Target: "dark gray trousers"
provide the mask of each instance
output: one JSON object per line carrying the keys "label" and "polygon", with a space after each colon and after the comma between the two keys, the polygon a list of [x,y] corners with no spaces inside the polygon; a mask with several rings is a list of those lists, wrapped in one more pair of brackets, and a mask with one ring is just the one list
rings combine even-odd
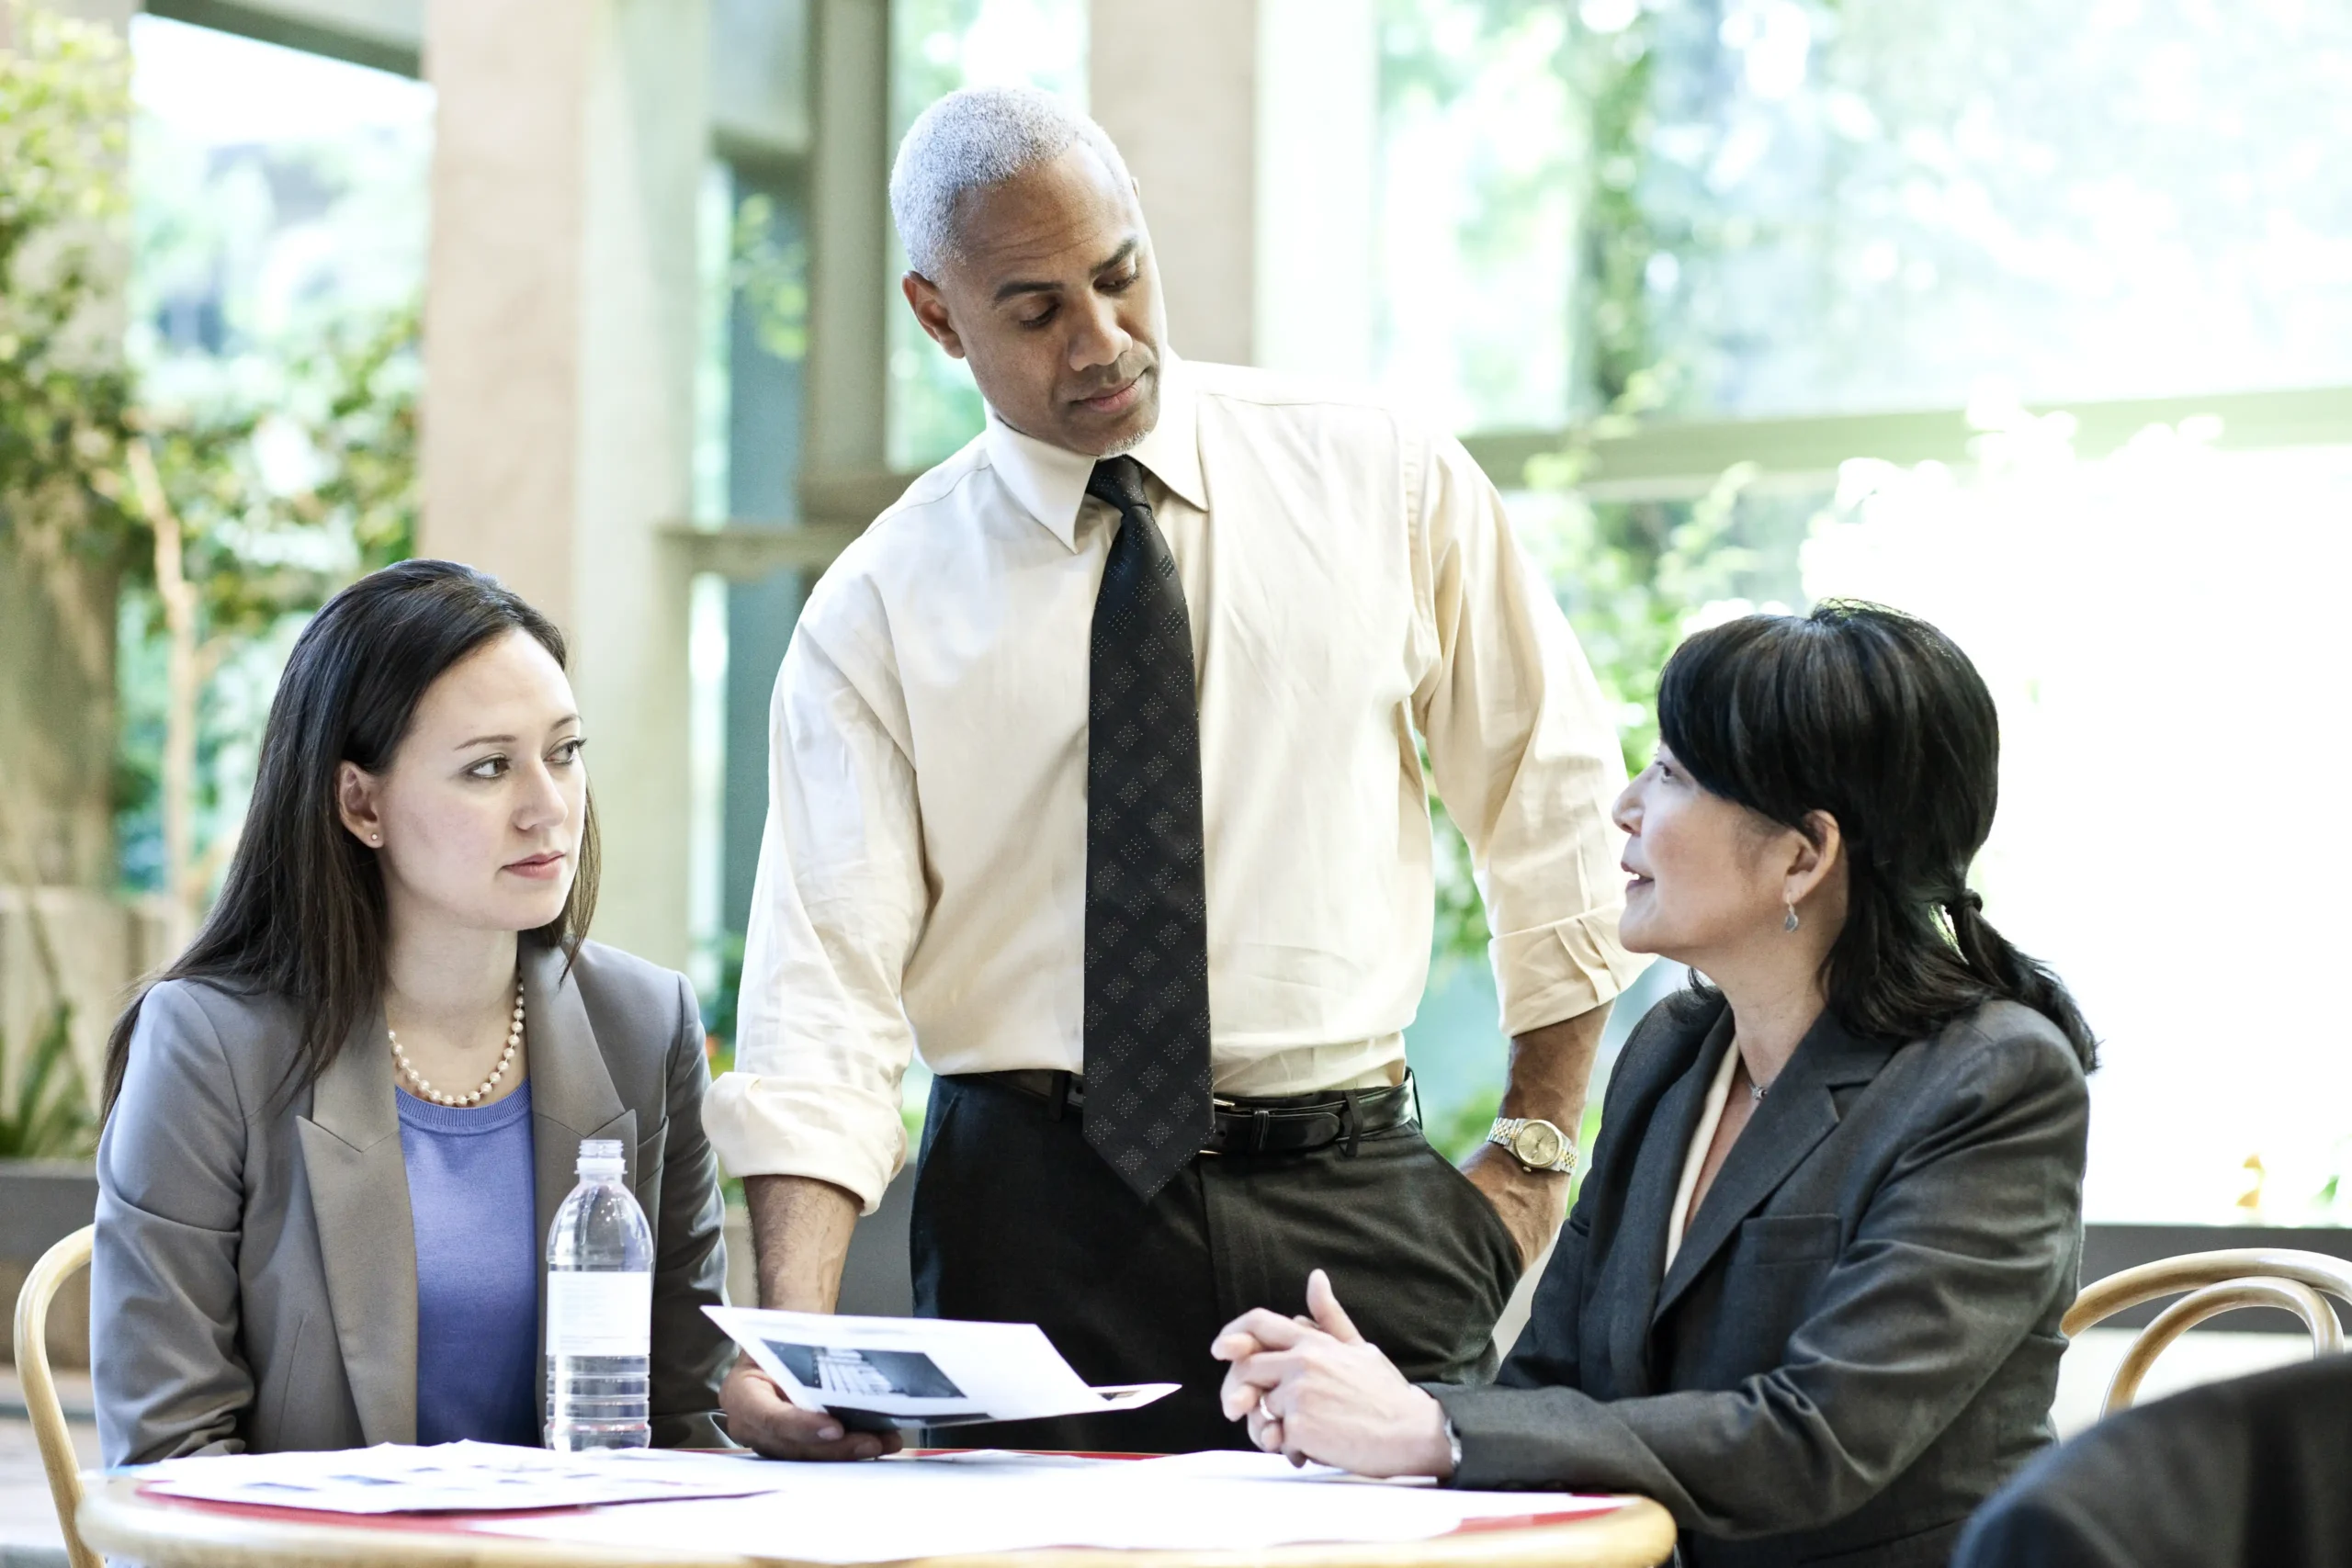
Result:
{"label": "dark gray trousers", "polygon": [[1057,1118],[1047,1103],[996,1083],[944,1077],[934,1081],[922,1147],[910,1237],[916,1311],[925,1316],[1036,1323],[1090,1384],[1179,1382],[1182,1389],[1150,1406],[1121,1414],[944,1428],[935,1440],[963,1445],[1165,1453],[1249,1445],[1244,1427],[1223,1418],[1216,1395],[1225,1368],[1207,1350],[1226,1323],[1254,1306],[1301,1314],[1308,1269],[1324,1267],[1356,1325],[1414,1381],[1479,1382],[1493,1371],[1492,1327],[1521,1271],[1516,1246],[1489,1201],[1408,1123],[1363,1139],[1352,1157],[1340,1144],[1295,1155],[1200,1156],[1145,1204],[1085,1142],[1079,1110]]}

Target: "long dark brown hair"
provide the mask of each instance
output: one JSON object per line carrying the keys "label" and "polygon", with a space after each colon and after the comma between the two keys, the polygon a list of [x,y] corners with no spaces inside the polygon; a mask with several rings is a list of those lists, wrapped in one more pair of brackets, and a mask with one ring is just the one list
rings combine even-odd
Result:
{"label": "long dark brown hair", "polygon": [[[377,774],[388,768],[427,689],[446,671],[503,635],[520,631],[537,640],[561,667],[568,658],[562,636],[550,621],[493,579],[463,564],[429,559],[406,561],[372,573],[334,595],[300,634],[277,688],[266,723],[248,818],[217,902],[191,944],[158,978],[200,980],[235,993],[286,998],[300,1020],[299,1051],[282,1087],[294,1093],[312,1083],[344,1046],[354,1025],[379,1002],[384,979],[387,913],[379,860],[344,827],[337,805],[336,773],[345,761]],[[524,937],[576,954],[595,900],[599,858],[593,801],[584,813],[574,881],[557,919]],[[109,1112],[121,1087],[144,992],[119,1018],[108,1042],[103,1099]]]}
{"label": "long dark brown hair", "polygon": [[2065,986],[2051,969],[2016,949],[1985,919],[1967,872],[1992,829],[1997,799],[1998,723],[1992,695],[1966,655],[1934,626],[1890,609],[1852,602],[1826,602],[1807,615],[1747,615],[1691,636],[1676,650],[1661,677],[1658,713],[1662,742],[1702,788],[1813,839],[1810,814],[1826,811],[1841,831],[1849,865],[1848,918],[1825,960],[1824,982],[1829,1011],[1856,1033],[1898,1041],[1926,1038],[1990,998],[2010,998],[2043,1014],[2064,1033],[2086,1070],[2096,1066],[2096,1039]]}

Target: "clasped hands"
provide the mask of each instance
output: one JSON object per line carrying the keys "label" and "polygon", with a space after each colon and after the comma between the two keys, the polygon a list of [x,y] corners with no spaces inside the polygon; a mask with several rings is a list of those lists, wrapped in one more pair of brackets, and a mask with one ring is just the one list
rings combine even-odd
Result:
{"label": "clasped hands", "polygon": [[1259,1450],[1284,1454],[1295,1465],[1317,1461],[1368,1476],[1426,1475],[1447,1478],[1453,1469],[1444,1413],[1434,1397],[1408,1382],[1383,1352],[1362,1336],[1338,1301],[1326,1271],[1317,1268],[1308,1277],[1306,1316],[1289,1317],[1261,1307],[1229,1323],[1212,1344],[1211,1354],[1230,1365],[1220,1392],[1225,1416],[1247,1421],[1249,1435]]}

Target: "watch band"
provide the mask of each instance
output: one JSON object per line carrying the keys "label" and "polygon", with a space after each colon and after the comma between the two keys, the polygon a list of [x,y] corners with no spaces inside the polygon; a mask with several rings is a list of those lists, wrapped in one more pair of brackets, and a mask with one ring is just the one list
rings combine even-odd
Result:
{"label": "watch band", "polygon": [[[1498,1117],[1493,1123],[1486,1141],[1504,1147],[1529,1171],[1567,1174],[1577,1169],[1577,1151],[1574,1142],[1563,1129],[1544,1119]],[[1548,1163],[1532,1162],[1517,1145],[1520,1134],[1531,1125],[1547,1129],[1559,1145],[1559,1154]]]}

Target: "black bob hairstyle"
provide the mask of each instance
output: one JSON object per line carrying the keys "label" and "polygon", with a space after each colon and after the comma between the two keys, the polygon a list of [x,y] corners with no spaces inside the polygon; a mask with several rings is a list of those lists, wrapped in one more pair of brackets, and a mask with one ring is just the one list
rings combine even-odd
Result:
{"label": "black bob hairstyle", "polygon": [[1827,812],[1843,836],[1849,879],[1847,920],[1824,961],[1826,1006],[1843,1026],[1865,1036],[1895,1041],[1924,1039],[1989,999],[2012,999],[2043,1014],[2064,1033],[2086,1070],[2096,1066],[2096,1040],[2064,983],[2047,967],[2012,947],[1985,919],[1966,874],[1993,826],[1997,797],[1998,726],[1994,700],[1972,662],[1947,636],[1924,621],[1871,604],[1827,601],[1804,616],[1750,615],[1692,635],[1679,647],[1661,675],[1658,709],[1661,740],[1697,784],[1773,822],[1810,836],[1809,813]]}
{"label": "black bob hairstyle", "polygon": [[[191,945],[159,978],[201,980],[231,992],[284,997],[300,1020],[300,1046],[285,1086],[293,1092],[311,1084],[344,1047],[354,1027],[381,999],[387,932],[386,896],[377,857],[345,828],[337,807],[336,777],[342,761],[379,773],[388,767],[428,688],[446,671],[503,636],[518,631],[534,638],[562,666],[568,656],[561,634],[549,620],[492,578],[458,562],[421,559],[399,563],[362,578],[332,598],[300,634],[278,685],[266,721],[248,818],[217,902]],[[573,886],[557,919],[524,938],[576,954],[595,901],[599,858],[593,801],[584,816]],[[117,1020],[107,1047],[103,1101],[110,1111],[121,1087],[144,993]]]}

